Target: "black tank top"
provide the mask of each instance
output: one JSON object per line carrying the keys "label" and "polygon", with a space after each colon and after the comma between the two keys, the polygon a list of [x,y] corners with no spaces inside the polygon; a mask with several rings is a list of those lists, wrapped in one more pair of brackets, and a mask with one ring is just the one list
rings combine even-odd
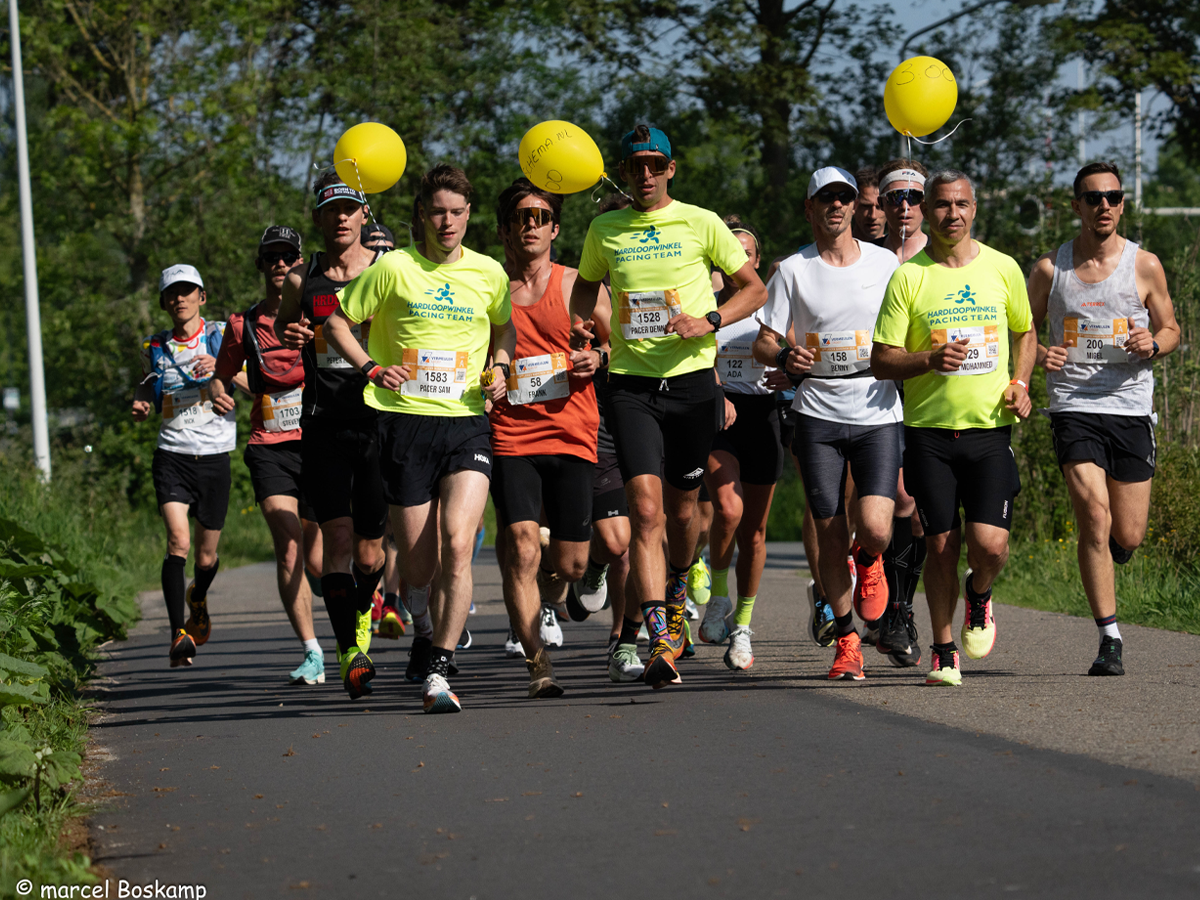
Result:
{"label": "black tank top", "polygon": [[[323,265],[323,253],[317,252],[313,257],[308,268],[301,305],[304,316],[310,320],[315,337],[305,345],[302,351],[305,373],[301,423],[310,418],[356,420],[374,417],[378,412],[364,404],[363,393],[368,380],[358,369],[347,364],[332,346],[327,345],[323,337],[323,324],[339,307],[337,293],[350,282],[332,280],[326,275]],[[364,345],[369,325],[354,326],[356,332],[360,330]],[[376,252],[372,264],[382,255]]]}

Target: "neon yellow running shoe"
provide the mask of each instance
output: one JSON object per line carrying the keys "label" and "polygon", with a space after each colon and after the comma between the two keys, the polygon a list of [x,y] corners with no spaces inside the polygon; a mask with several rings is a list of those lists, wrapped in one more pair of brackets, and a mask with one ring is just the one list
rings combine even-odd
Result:
{"label": "neon yellow running shoe", "polygon": [[356,612],[356,645],[364,654],[369,652],[373,632],[371,611],[369,608],[366,612]]}
{"label": "neon yellow running shoe", "polygon": [[352,701],[362,696],[372,694],[372,688],[368,683],[376,674],[375,669],[369,657],[356,646],[351,646],[340,658],[340,673],[344,687]]}
{"label": "neon yellow running shoe", "polygon": [[941,686],[961,686],[962,680],[959,662],[959,655],[957,650],[946,652],[939,651],[932,647],[934,669],[927,674],[926,685]]}
{"label": "neon yellow running shoe", "polygon": [[708,603],[711,595],[711,575],[703,556],[689,568],[687,579],[687,596],[695,605],[700,606]]}
{"label": "neon yellow running shoe", "polygon": [[983,600],[973,601],[967,587],[971,583],[972,569],[967,569],[963,579],[963,593],[966,609],[960,634],[963,650],[967,657],[973,659],[982,659],[992,651],[996,637],[996,625],[993,611],[991,590]]}

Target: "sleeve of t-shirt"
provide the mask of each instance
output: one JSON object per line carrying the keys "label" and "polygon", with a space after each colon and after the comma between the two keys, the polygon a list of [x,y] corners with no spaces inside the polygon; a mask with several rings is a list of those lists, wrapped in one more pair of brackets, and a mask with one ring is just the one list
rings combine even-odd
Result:
{"label": "sleeve of t-shirt", "polygon": [[1032,313],[1027,291],[1026,281],[1023,274],[1015,260],[1010,259],[1006,268],[1007,294],[1007,320],[1009,329],[1013,332],[1022,333],[1030,330],[1032,326]]}
{"label": "sleeve of t-shirt", "polygon": [[604,255],[602,246],[594,222],[589,227],[585,239],[578,269],[579,276],[586,281],[597,282],[602,280],[610,269]]}
{"label": "sleeve of t-shirt", "polygon": [[215,372],[217,377],[224,381],[231,379],[242,370],[245,358],[242,336],[242,331],[244,327],[244,317],[238,313],[230,316],[227,325],[226,339],[222,340],[216,363]]}
{"label": "sleeve of t-shirt", "polygon": [[511,319],[511,298],[508,276],[502,272],[497,276],[491,301],[488,307],[488,314],[490,322],[494,325],[503,325]]}
{"label": "sleeve of t-shirt", "polygon": [[394,276],[389,267],[381,262],[370,266],[351,281],[338,293],[340,305],[347,319],[354,323],[360,323],[372,317],[378,312],[395,281]]}
{"label": "sleeve of t-shirt", "polygon": [[879,312],[874,330],[873,341],[892,346],[905,347],[910,326],[910,317],[907,279],[902,269],[897,269],[890,278]]}
{"label": "sleeve of t-shirt", "polygon": [[706,254],[712,264],[723,272],[731,274],[740,270],[746,263],[748,259],[745,248],[724,222],[714,213],[707,211],[696,224],[699,228]]}
{"label": "sleeve of t-shirt", "polygon": [[791,282],[790,271],[786,271],[781,267],[767,284],[768,298],[766,303],[755,315],[756,321],[779,334],[786,336],[792,313],[789,287]]}

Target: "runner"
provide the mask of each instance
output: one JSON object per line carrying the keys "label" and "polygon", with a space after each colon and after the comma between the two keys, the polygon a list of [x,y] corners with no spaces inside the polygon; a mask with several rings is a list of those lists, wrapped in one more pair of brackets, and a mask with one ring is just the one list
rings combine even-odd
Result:
{"label": "runner", "polygon": [[[368,212],[364,195],[342,183],[332,171],[316,180],[313,222],[322,232],[325,250],[314,254],[308,266],[291,271],[285,283],[274,329],[284,347],[300,351],[304,366],[301,420],[302,488],[321,528],[323,541],[322,594],[337,643],[340,677],[351,700],[372,692],[368,683],[375,670],[367,654],[371,638],[371,605],[382,574],[384,558],[381,544],[387,513],[380,480],[377,414],[361,400],[366,378],[337,352],[327,337],[328,321],[338,307],[338,291],[381,256],[361,245],[360,236]],[[369,328],[363,326],[363,341]]]}
{"label": "runner", "polygon": [[[602,278],[610,273],[615,298],[607,423],[615,442],[631,517],[631,580],[647,623],[652,655],[644,677],[653,689],[680,682],[674,660],[685,651],[685,579],[693,557],[697,537],[696,496],[724,404],[712,371],[716,354],[715,330],[749,316],[765,302],[766,292],[738,240],[714,213],[673,200],[667,193],[677,168],[665,133],[642,125],[622,138],[620,173],[633,192],[633,206],[598,216],[590,223],[571,300],[571,312],[585,320],[592,316]],[[718,314],[711,289],[710,263],[729,273],[738,289]],[[669,546],[669,561],[663,558],[664,528]],[[665,562],[670,564],[669,587]]]}
{"label": "runner", "polygon": [[[901,403],[894,383],[870,378],[870,334],[889,280],[898,264],[893,253],[852,237],[851,226],[857,194],[856,180],[847,170],[832,166],[819,169],[810,178],[805,207],[816,241],[782,263],[770,286],[770,300],[758,316],[761,326],[754,353],[761,363],[778,365],[800,379],[793,405],[798,413],[794,449],[817,533],[819,575],[833,614],[837,648],[828,678],[860,681],[864,678],[861,640],[852,620],[855,611],[865,623],[878,619],[886,609],[888,596],[881,554],[889,543],[900,460]],[[858,494],[853,542],[847,517],[846,474],[852,473]],[[783,348],[780,341],[794,324],[796,344]],[[845,560],[852,558],[855,578]]]}
{"label": "runner", "polygon": [[[775,485],[783,471],[784,450],[780,440],[778,412],[774,393],[763,384],[767,369],[753,357],[753,346],[760,328],[752,318],[721,327],[717,334],[717,372],[733,412],[725,429],[717,433],[709,457],[705,479],[716,508],[710,538],[712,592],[699,633],[703,642],[722,643],[727,636],[730,643],[723,660],[731,670],[741,671],[753,666],[750,623],[766,557],[766,527]],[[756,230],[734,214],[723,220],[744,247],[747,260],[756,272],[761,261],[761,240]],[[736,608],[731,601],[727,582],[736,540],[738,550]],[[728,282],[717,298],[719,312],[732,293]],[[734,627],[729,629],[727,619],[732,612]]]}
{"label": "runner", "polygon": [[888,162],[879,170],[878,179],[880,199],[887,224],[887,236],[882,246],[896,254],[901,263],[911,259],[928,243],[928,236],[923,232],[924,214],[921,204],[924,194],[924,187],[928,172],[922,164],[914,160],[896,159]]}
{"label": "runner", "polygon": [[887,236],[887,221],[879,187],[879,173],[872,167],[862,167],[854,173],[859,192],[852,222],[852,235],[855,239],[878,246],[883,246]]}
{"label": "runner", "polygon": [[293,629],[305,649],[301,665],[289,674],[290,683],[316,684],[325,682],[323,651],[315,636],[312,617],[312,596],[305,577],[306,537],[320,544],[320,530],[308,526],[316,522],[301,489],[300,410],[304,371],[298,352],[282,347],[274,332],[274,320],[280,305],[283,285],[291,268],[303,263],[300,234],[285,226],[270,226],[261,237],[255,264],[264,278],[266,298],[242,313],[231,315],[226,330],[228,338],[222,342],[211,387],[214,398],[230,392],[237,377],[245,365],[248,393],[253,399],[251,414],[251,434],[244,456],[258,504],[272,536],[275,550],[278,592]]}
{"label": "runner", "polygon": [[[156,496],[167,534],[167,547],[161,571],[161,580],[172,636],[169,654],[171,668],[190,665],[198,647],[208,641],[212,629],[205,596],[219,568],[218,544],[227,511],[230,485],[229,453],[236,446],[236,426],[231,397],[212,398],[209,388],[226,323],[206,321],[200,314],[207,298],[199,271],[189,264],[176,264],[163,270],[160,279],[160,307],[169,314],[174,326],[144,339],[140,345],[144,378],[139,384],[131,407],[134,421],[146,421],[153,407],[163,415],[152,467]],[[185,588],[185,566],[191,545],[188,516],[195,518],[194,537],[195,544],[194,581]],[[185,603],[191,615],[184,622]]]}
{"label": "runner", "polygon": [[[933,666],[925,682],[934,685],[961,685],[958,649],[950,630],[958,595],[958,564],[962,539],[958,504],[965,511],[968,566],[962,580],[967,608],[961,634],[964,653],[975,660],[989,654],[997,633],[992,606],[992,584],[1007,560],[1013,504],[1021,483],[1010,445],[1011,425],[1032,410],[1027,388],[1037,346],[1024,278],[1016,261],[970,237],[977,208],[974,187],[967,174],[946,169],[928,180],[922,211],[931,228],[929,246],[899,268],[889,284],[875,329],[870,365],[877,379],[904,379],[904,481],[914,498],[926,534],[927,556],[924,581],[933,630]],[[1011,335],[1014,377],[1009,379],[1009,341],[1003,339],[1005,329]]]}
{"label": "runner", "polygon": [[[341,304],[328,321],[329,343],[371,382],[364,392],[367,405],[378,410],[383,493],[390,507],[402,574],[417,632],[410,666],[428,660],[422,691],[425,713],[459,712],[462,706],[447,681],[454,649],[463,635],[472,593],[471,561],[477,526],[485,506],[493,463],[481,383],[494,403],[504,396],[516,339],[506,274],[498,263],[461,245],[469,221],[471,185],[463,171],[442,163],[421,178],[420,203],[426,239],[415,246],[390,252],[340,292]],[[432,640],[422,637],[419,623],[426,615],[436,573],[440,598]],[[354,336],[353,327],[375,316],[367,353]],[[490,335],[494,340],[495,365],[484,371]]]}
{"label": "runner", "polygon": [[1078,558],[1083,587],[1100,633],[1100,652],[1087,673],[1092,676],[1123,676],[1122,639],[1117,625],[1114,563],[1126,564],[1145,537],[1156,453],[1152,404],[1154,381],[1152,362],[1177,348],[1180,334],[1162,265],[1156,256],[1116,233],[1125,199],[1117,166],[1099,161],[1082,167],[1075,178],[1072,208],[1081,219],[1081,235],[1037,260],[1028,282],[1035,331],[1049,314],[1051,347],[1038,347],[1039,363],[1045,367],[1054,445],[1079,525]]}
{"label": "runner", "polygon": [[[494,403],[490,414],[493,461],[492,493],[499,529],[505,533],[503,592],[511,626],[524,651],[530,675],[529,698],[557,697],[563,693],[539,633],[542,605],[540,586],[577,582],[586,571],[591,530],[598,413],[591,377],[604,360],[601,351],[571,349],[572,323],[567,304],[577,271],[550,262],[552,241],[558,236],[562,199],[520,177],[501,193],[497,202],[498,232],[504,244],[516,339],[515,358],[505,397]],[[550,541],[543,552],[539,524],[544,507]],[[599,301],[597,315],[604,316],[608,298]]]}
{"label": "runner", "polygon": [[392,231],[381,223],[371,223],[363,227],[361,235],[361,243],[369,249],[383,252],[387,252],[395,248],[395,240]]}

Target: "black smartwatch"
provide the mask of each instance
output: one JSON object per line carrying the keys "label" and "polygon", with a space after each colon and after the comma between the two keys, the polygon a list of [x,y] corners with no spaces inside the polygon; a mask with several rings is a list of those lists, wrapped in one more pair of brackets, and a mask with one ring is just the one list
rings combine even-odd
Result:
{"label": "black smartwatch", "polygon": [[713,328],[714,333],[719,330],[722,324],[722,317],[718,311],[715,310],[708,313],[704,318]]}
{"label": "black smartwatch", "polygon": [[492,368],[500,368],[502,371],[506,382],[510,375],[510,367],[507,363],[499,362],[495,362]]}
{"label": "black smartwatch", "polygon": [[792,348],[784,346],[777,353],[775,360],[775,367],[786,372],[786,363]]}
{"label": "black smartwatch", "polygon": [[367,362],[363,364],[360,370],[366,377],[371,378],[371,373],[380,366],[372,359],[369,358]]}
{"label": "black smartwatch", "polygon": [[606,369],[608,367],[610,358],[608,352],[603,350],[598,350],[600,360],[598,368],[602,368]]}
{"label": "black smartwatch", "polygon": [[1152,352],[1148,358],[1149,359],[1154,359],[1159,355],[1160,349],[1157,341],[1152,341],[1153,347]]}

